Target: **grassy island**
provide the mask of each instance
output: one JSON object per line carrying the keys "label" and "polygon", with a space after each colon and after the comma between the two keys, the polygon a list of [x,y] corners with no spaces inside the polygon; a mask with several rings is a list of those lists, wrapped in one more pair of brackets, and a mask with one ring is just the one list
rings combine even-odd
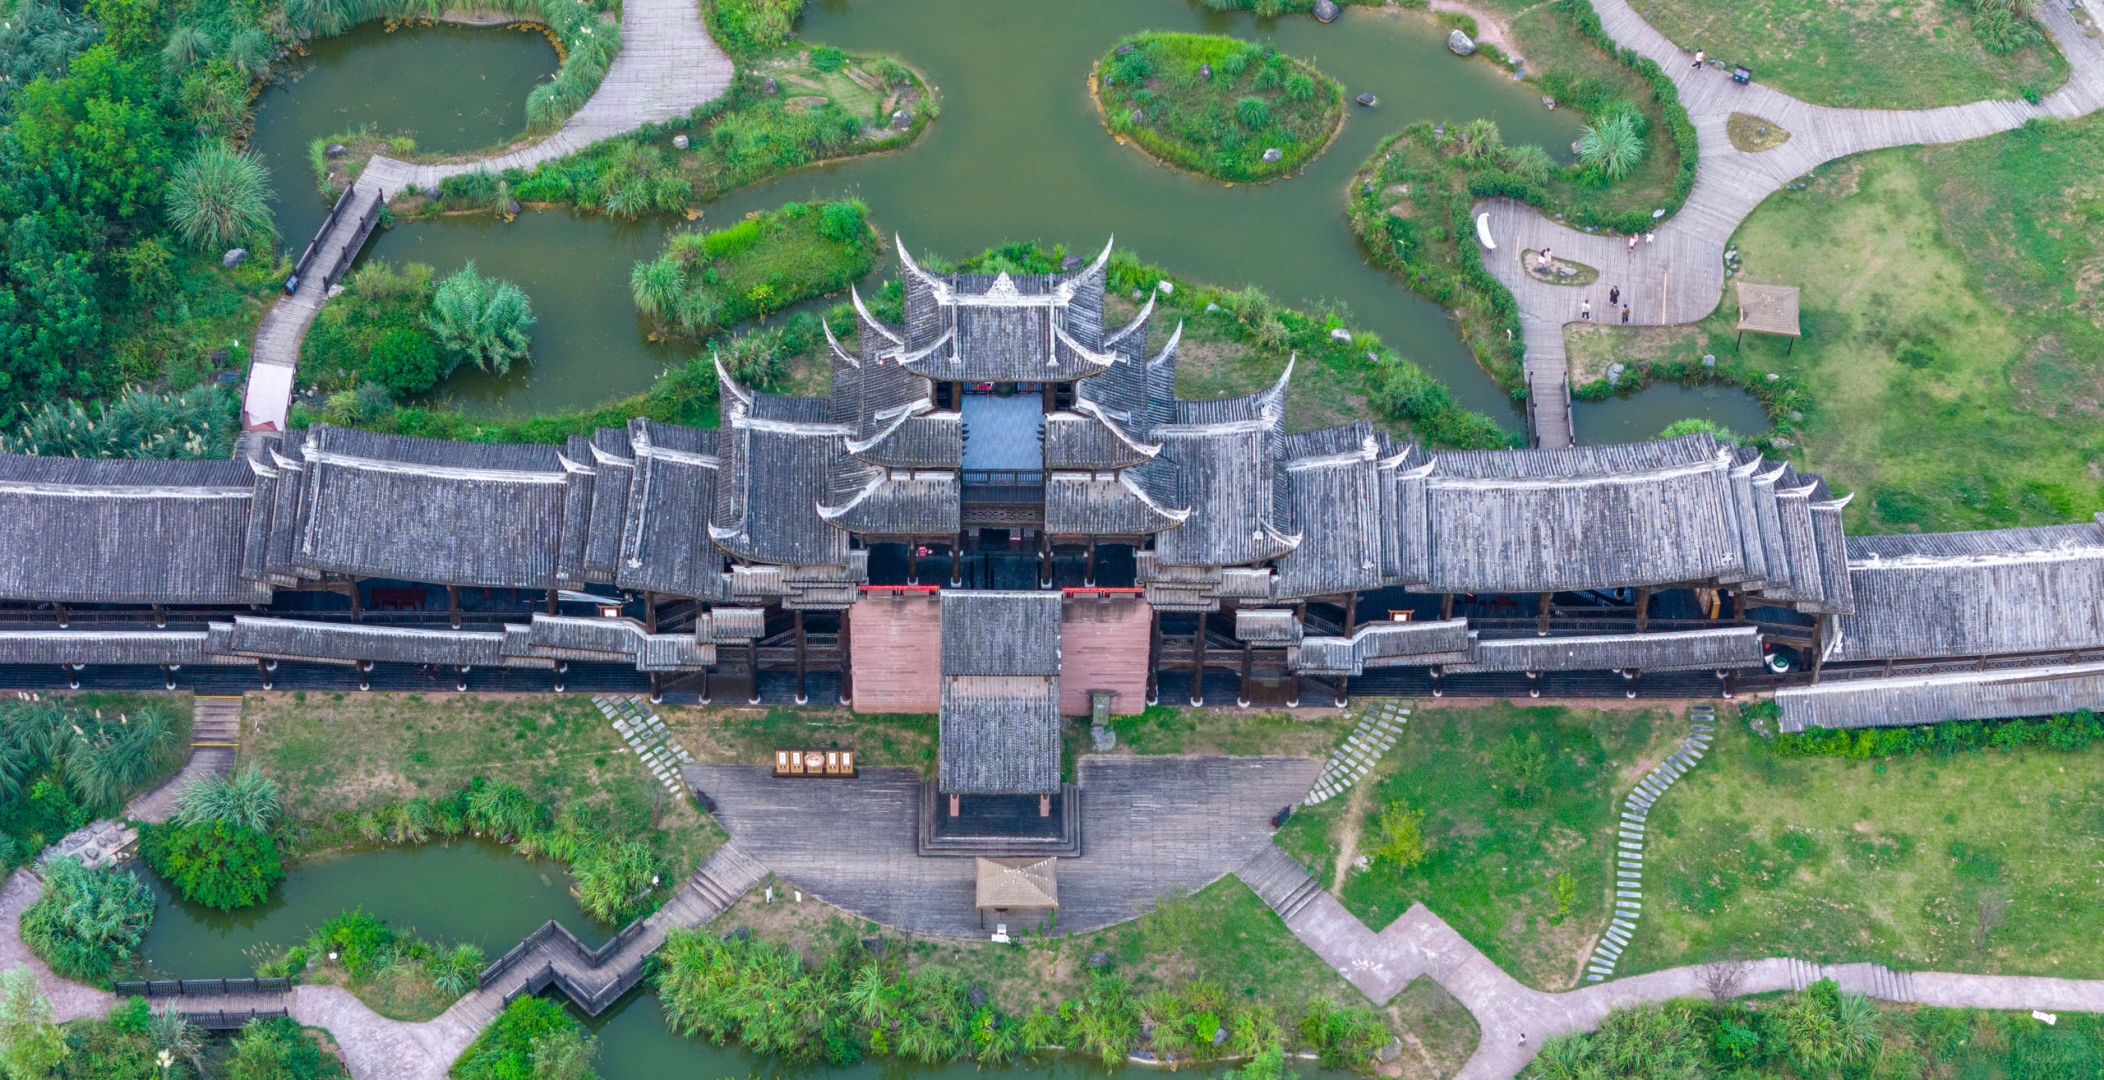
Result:
{"label": "grassy island", "polygon": [[843,290],[873,269],[878,246],[863,203],[844,200],[821,204],[789,203],[775,211],[754,215],[724,230],[675,234],[660,258],[637,265],[630,280],[637,305],[657,326],[701,339],[735,323],[773,313],[799,301]]}
{"label": "grassy island", "polygon": [[1343,87],[1307,63],[1264,46],[1224,36],[1145,32],[1126,37],[1101,60],[1093,79],[1097,102],[1111,131],[1164,162],[1220,180],[1232,182],[1266,181],[1290,174],[1321,153],[1343,121]]}

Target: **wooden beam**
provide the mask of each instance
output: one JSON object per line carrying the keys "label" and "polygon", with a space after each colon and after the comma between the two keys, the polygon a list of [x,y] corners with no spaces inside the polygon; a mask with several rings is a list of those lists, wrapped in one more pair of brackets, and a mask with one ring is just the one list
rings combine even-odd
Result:
{"label": "wooden beam", "polygon": [[1161,649],[1162,627],[1162,613],[1158,609],[1150,611],[1150,630],[1146,685],[1147,704],[1156,704],[1159,699],[1158,677]]}
{"label": "wooden beam", "polygon": [[805,612],[800,609],[793,612],[794,623],[796,678],[795,699],[798,704],[805,704],[809,701],[806,689],[806,666],[807,654],[805,622]]}
{"label": "wooden beam", "polygon": [[1650,587],[1639,587],[1636,591],[1636,629],[1638,633],[1645,632],[1648,621],[1648,609],[1652,594]]}
{"label": "wooden beam", "polygon": [[1553,593],[1545,592],[1540,595],[1538,626],[1538,634],[1544,636],[1548,633]]}
{"label": "wooden beam", "polygon": [[1355,591],[1346,595],[1345,620],[1343,630],[1344,636],[1350,637],[1355,630],[1357,594]]}

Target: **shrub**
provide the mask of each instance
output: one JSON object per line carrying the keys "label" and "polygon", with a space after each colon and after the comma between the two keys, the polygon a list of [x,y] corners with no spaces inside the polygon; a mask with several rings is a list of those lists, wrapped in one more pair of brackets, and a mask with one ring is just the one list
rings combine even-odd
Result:
{"label": "shrub", "polygon": [[347,1075],[334,1057],[325,1053],[297,1022],[288,1018],[250,1020],[231,1043],[232,1055],[223,1069],[226,1080],[333,1080]]}
{"label": "shrub", "polygon": [[44,892],[38,901],[24,912],[21,921],[21,934],[33,951],[61,976],[98,984],[107,981],[115,966],[130,959],[153,918],[155,904],[150,890],[130,873],[108,868],[89,870],[73,857],[51,859],[43,868]]}
{"label": "shrub", "polygon": [[675,234],[660,257],[631,271],[631,291],[639,309],[656,323],[694,337],[705,337],[744,319],[765,315],[808,298],[844,289],[875,266],[876,247],[864,204],[850,200],[818,206],[794,202],[713,232]]}
{"label": "shrub", "polygon": [[814,47],[811,51],[811,64],[816,70],[826,73],[837,72],[847,64],[847,55],[843,50],[829,45]]}
{"label": "shrub", "polygon": [[514,362],[525,360],[531,350],[531,332],[536,323],[526,294],[511,282],[481,276],[471,260],[464,268],[440,282],[433,293],[428,323],[442,348],[488,372],[500,375],[507,373]]}
{"label": "shrub", "polygon": [[260,904],[285,874],[277,844],[269,834],[222,819],[205,824],[148,826],[141,830],[141,853],[148,865],[172,884],[185,900],[227,912]]}
{"label": "shrub", "polygon": [[52,1076],[68,1051],[64,1034],[55,1022],[52,1008],[43,995],[36,975],[26,966],[19,964],[0,976],[0,1072],[10,1077],[31,1078]]}
{"label": "shrub", "polygon": [[711,27],[720,43],[733,54],[745,56],[772,51],[786,44],[803,9],[804,0],[715,0],[711,12]]}
{"label": "shrub", "polygon": [[239,427],[239,402],[231,388],[207,383],[175,394],[132,388],[112,400],[85,406],[78,400],[50,401],[32,410],[25,405],[25,417],[19,428],[0,434],[0,452],[49,457],[185,459],[217,459],[229,456]]}
{"label": "shrub", "polygon": [[230,776],[210,776],[193,781],[179,793],[175,818],[179,824],[195,826],[224,822],[244,829],[267,832],[276,822],[282,810],[277,784],[251,764]]}
{"label": "shrub", "polygon": [[1621,109],[1613,112],[1604,119],[1587,125],[1582,131],[1579,141],[1579,160],[1581,167],[1611,180],[1619,180],[1632,173],[1642,159],[1646,148],[1640,125],[1642,116],[1631,109]]}
{"label": "shrub", "polygon": [[1237,119],[1243,126],[1253,130],[1262,129],[1271,122],[1271,110],[1269,104],[1261,98],[1252,96],[1240,99],[1236,104],[1235,111]]}
{"label": "shrub", "polygon": [[383,921],[359,908],[332,918],[315,931],[309,942],[310,950],[340,965],[354,978],[362,977],[376,969],[388,956],[395,941],[394,931]]}
{"label": "shrub", "polygon": [[1527,806],[1537,801],[1548,778],[1549,760],[1538,733],[1530,732],[1523,738],[1516,732],[1496,751],[1494,765],[1507,782],[1507,799],[1516,805]]}
{"label": "shrub", "polygon": [[1423,832],[1425,815],[1398,801],[1389,803],[1381,809],[1375,822],[1372,852],[1376,859],[1392,864],[1399,871],[1407,871],[1425,862],[1429,855],[1429,847]]}
{"label": "shrub", "polygon": [[578,1021],[556,1002],[529,996],[516,999],[474,1041],[455,1064],[450,1074],[458,1080],[576,1080],[590,1075],[590,1060],[597,1047]]}
{"label": "shrub", "polygon": [[255,155],[234,149],[228,142],[214,141],[205,144],[178,168],[167,188],[169,218],[183,238],[198,248],[224,247],[248,237],[274,238],[275,231],[268,205],[272,196],[267,169]]}

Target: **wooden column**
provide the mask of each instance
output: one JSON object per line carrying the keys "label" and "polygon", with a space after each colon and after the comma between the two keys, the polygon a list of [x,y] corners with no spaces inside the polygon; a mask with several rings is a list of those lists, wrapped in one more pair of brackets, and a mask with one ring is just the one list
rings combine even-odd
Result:
{"label": "wooden column", "polygon": [[654,593],[646,591],[644,595],[646,631],[655,634],[658,628],[657,607]]}
{"label": "wooden column", "polygon": [[1356,591],[1346,595],[1345,620],[1343,630],[1344,636],[1350,637],[1354,631],[1356,623],[1356,605],[1358,597]]}
{"label": "wooden column", "polygon": [[1147,705],[1157,704],[1159,698],[1158,676],[1160,661],[1162,630],[1162,616],[1160,610],[1152,610],[1150,614],[1150,631],[1146,681]]}
{"label": "wooden column", "polygon": [[1240,677],[1241,681],[1238,705],[1246,707],[1250,702],[1250,687],[1253,671],[1253,646],[1246,642],[1242,646],[1242,656]]}
{"label": "wooden column", "polygon": [[[348,593],[354,622],[362,622],[363,613],[361,596],[355,578],[349,582]],[[60,626],[64,625],[63,618]]]}
{"label": "wooden column", "polygon": [[1652,594],[1650,587],[1639,587],[1636,591],[1635,605],[1636,629],[1638,633],[1645,632],[1648,622],[1648,608]]}
{"label": "wooden column", "polygon": [[948,795],[948,812],[950,817],[954,818],[959,816],[961,811],[961,796],[957,794],[953,793]]}
{"label": "wooden column", "polygon": [[559,591],[552,587],[547,591],[546,602],[547,614],[553,616],[559,614]]}
{"label": "wooden column", "polygon": [[1553,593],[1544,592],[1540,596],[1540,600],[1538,624],[1538,634],[1544,636],[1548,633],[1552,600]]}
{"label": "wooden column", "polygon": [[462,625],[462,618],[459,589],[458,585],[448,585],[448,608],[450,624],[453,629],[459,629]]}
{"label": "wooden column", "polygon": [[165,628],[167,625],[166,611],[164,606],[158,603],[152,605],[152,610],[156,628]]}
{"label": "wooden column", "polygon": [[1453,594],[1449,593],[1443,593],[1441,605],[1441,621],[1450,620],[1453,616]]}
{"label": "wooden column", "polygon": [[1733,616],[1734,620],[1743,622],[1746,617],[1746,599],[1743,590],[1734,590],[1732,600]]}
{"label": "wooden column", "polygon": [[1823,644],[1825,616],[1815,616],[1812,632],[1812,637],[1810,654],[1811,660],[1812,682],[1818,683],[1823,662]]}
{"label": "wooden column", "polygon": [[1084,585],[1088,587],[1094,587],[1096,576],[1096,566],[1097,542],[1095,536],[1090,536],[1087,541],[1085,562]]}
{"label": "wooden column", "polygon": [[1040,588],[1049,588],[1055,579],[1054,568],[1054,551],[1050,533],[1040,531]]}
{"label": "wooden column", "polygon": [[1051,815],[1051,810],[1050,795],[1044,794],[1039,795],[1039,814],[1040,818],[1049,818]]}
{"label": "wooden column", "polygon": [[839,615],[840,626],[837,638],[839,657],[839,684],[838,703],[843,706],[852,705],[852,676],[850,631],[851,619],[851,610],[842,610]]}
{"label": "wooden column", "polygon": [[905,544],[908,563],[908,585],[918,585],[918,546],[909,538]]}
{"label": "wooden column", "polygon": [[747,641],[746,652],[750,680],[749,697],[749,704],[758,704],[760,700],[760,693],[759,680],[760,672],[757,660],[757,644],[756,640]]}
{"label": "wooden column", "polygon": [[712,695],[710,681],[711,669],[704,667],[699,673],[699,695],[701,704],[706,705],[710,703]]}
{"label": "wooden column", "polygon": [[1196,627],[1194,631],[1191,674],[1193,681],[1190,697],[1191,704],[1195,706],[1203,704],[1203,670],[1205,651],[1205,639],[1207,615],[1201,611],[1198,615]]}
{"label": "wooden column", "polygon": [[796,677],[795,699],[798,704],[805,704],[809,701],[806,689],[806,661],[807,655],[805,621],[805,613],[800,608],[793,613],[794,621]]}
{"label": "wooden column", "polygon": [[961,530],[957,533],[952,549],[951,558],[950,579],[949,583],[951,587],[961,587],[962,583],[961,570],[961,555],[965,542],[965,532]]}

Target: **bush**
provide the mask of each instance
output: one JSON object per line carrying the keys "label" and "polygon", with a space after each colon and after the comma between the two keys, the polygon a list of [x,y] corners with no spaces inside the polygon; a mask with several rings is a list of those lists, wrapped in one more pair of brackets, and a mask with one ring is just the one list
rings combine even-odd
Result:
{"label": "bush", "polygon": [[67,1055],[65,1035],[55,1022],[52,1008],[43,995],[36,975],[26,966],[18,964],[0,977],[0,1073],[24,1079],[51,1076]]}
{"label": "bush", "polygon": [[1579,159],[1581,167],[1611,180],[1619,180],[1633,172],[1642,159],[1646,146],[1641,127],[1641,114],[1629,109],[1622,109],[1585,126],[1579,140]]}
{"label": "bush", "polygon": [[347,1075],[335,1058],[325,1053],[297,1022],[288,1018],[250,1020],[231,1043],[232,1055],[223,1069],[226,1080],[333,1080]]}
{"label": "bush", "polygon": [[268,205],[272,195],[267,170],[255,155],[234,149],[230,143],[215,141],[202,146],[178,168],[167,189],[168,215],[180,235],[198,249],[225,247],[249,237],[274,238],[275,231]]}
{"label": "bush", "polygon": [[1429,856],[1429,846],[1423,833],[1424,813],[1413,809],[1403,802],[1391,802],[1381,809],[1375,823],[1372,852],[1375,858],[1393,865],[1399,871],[1406,871],[1424,863]]}
{"label": "bush", "polygon": [[[1990,722],[1956,721],[1925,725],[1852,729],[1817,729],[1777,735],[1770,745],[1781,756],[1833,756],[1859,760],[1881,759],[1927,752],[1951,753],[1992,749],[2006,751],[2040,744],[2058,751],[2083,751],[2104,737],[2104,717],[2089,709],[2048,717]],[[1771,701],[1742,707],[1741,716],[1774,721],[1780,714]]]}
{"label": "bush", "polygon": [[715,0],[712,6],[705,5],[711,16],[710,25],[718,42],[733,55],[746,57],[775,50],[787,43],[804,6],[804,0]]}
{"label": "bush", "polygon": [[253,831],[266,832],[274,825],[282,810],[277,784],[251,764],[228,777],[210,776],[192,781],[178,795],[175,821],[183,825],[198,826],[222,822]]}
{"label": "bush", "polygon": [[341,965],[352,978],[360,978],[372,972],[389,957],[396,939],[393,931],[384,921],[357,908],[331,919],[316,930],[309,940],[309,951]]}
{"label": "bush", "polygon": [[[1099,64],[1098,105],[1113,131],[1128,137],[1151,154],[1180,167],[1227,181],[1267,180],[1291,173],[1322,150],[1343,117],[1342,87],[1307,64],[1267,48],[1224,36],[1146,32],[1125,37]],[[1263,156],[1275,149],[1280,158],[1267,162]]]}
{"label": "bush", "polygon": [[531,332],[536,323],[527,295],[512,282],[480,276],[472,259],[463,269],[441,281],[433,292],[428,323],[440,347],[458,358],[473,362],[478,368],[496,375],[507,374],[513,363],[527,359],[531,349]]}
{"label": "bush", "polygon": [[20,923],[23,939],[58,975],[95,984],[106,983],[116,966],[131,959],[153,917],[156,903],[147,887],[130,873],[108,868],[89,870],[72,856],[52,859],[43,866],[44,892],[38,901],[24,912]]}
{"label": "bush", "polygon": [[515,999],[473,1042],[454,1065],[451,1074],[457,1080],[577,1080],[590,1075],[590,1063],[597,1046],[579,1022],[558,1002],[529,996]]}
{"label": "bush", "polygon": [[173,885],[184,899],[218,910],[231,911],[260,904],[285,874],[276,841],[269,834],[222,820],[198,825],[148,825],[141,830],[141,853],[148,865]]}

